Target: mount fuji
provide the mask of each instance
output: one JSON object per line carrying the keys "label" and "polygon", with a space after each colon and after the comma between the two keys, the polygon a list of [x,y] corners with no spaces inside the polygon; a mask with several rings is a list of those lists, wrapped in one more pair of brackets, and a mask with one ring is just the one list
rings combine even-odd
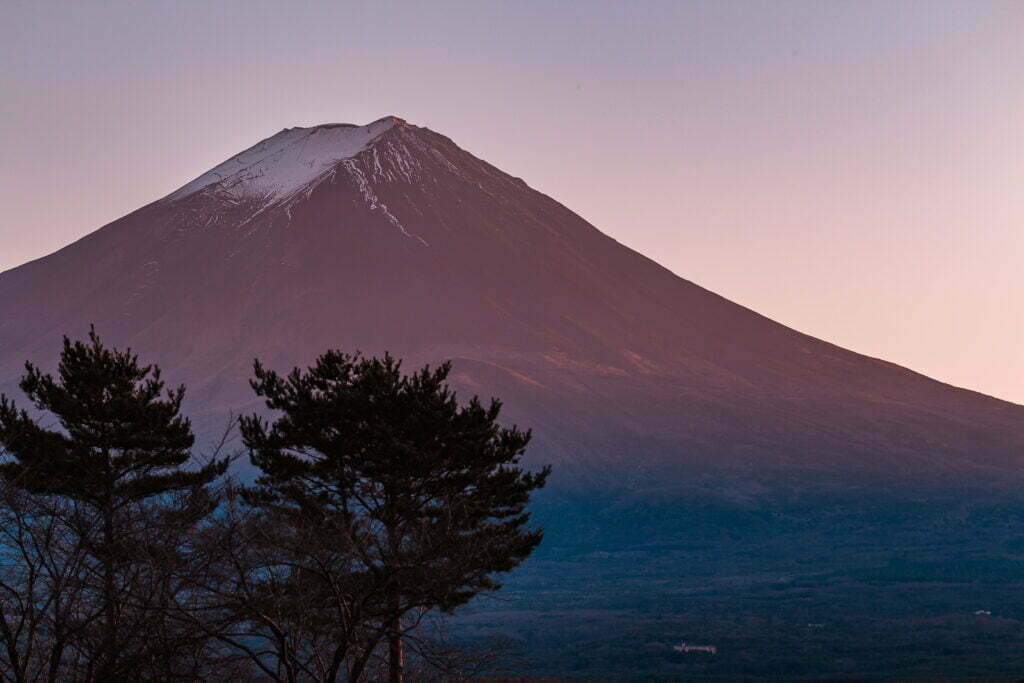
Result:
{"label": "mount fuji", "polygon": [[306,364],[327,348],[399,355],[409,367],[453,359],[453,380],[462,395],[499,396],[505,403],[504,419],[535,429],[531,460],[555,465],[554,485],[674,494],[712,489],[743,497],[771,490],[823,490],[856,487],[965,486],[1004,488],[1019,485],[1024,457],[1024,408],[932,379],[799,333],[691,283],[607,236],[553,199],[470,154],[442,135],[391,116],[363,126],[336,124],[282,130],[165,196],[111,223],[59,251],[0,274],[0,390],[17,397],[16,381],[26,359],[52,369],[63,334],[81,338],[93,323],[107,343],[135,348],[146,362],[160,363],[168,380],[188,384],[187,408],[200,434],[211,439],[229,414],[260,408],[247,383],[254,357],[279,371]]}

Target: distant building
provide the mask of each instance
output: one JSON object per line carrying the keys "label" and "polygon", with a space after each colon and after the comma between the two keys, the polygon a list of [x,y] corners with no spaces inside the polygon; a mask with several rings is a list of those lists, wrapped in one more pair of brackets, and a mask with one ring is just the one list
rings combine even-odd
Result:
{"label": "distant building", "polygon": [[684,642],[679,645],[673,646],[673,650],[681,653],[702,652],[712,654],[717,654],[717,647],[713,645],[697,645]]}

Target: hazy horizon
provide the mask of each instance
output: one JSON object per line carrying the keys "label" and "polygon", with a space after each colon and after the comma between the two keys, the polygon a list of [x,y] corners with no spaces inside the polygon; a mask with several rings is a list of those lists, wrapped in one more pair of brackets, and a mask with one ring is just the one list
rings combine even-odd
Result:
{"label": "hazy horizon", "polygon": [[339,121],[361,124],[392,114],[448,135],[459,145],[561,202],[611,236],[687,279],[803,332],[958,385],[1024,404],[1024,291],[1018,281],[1024,214],[1024,133],[1018,121],[1024,102],[1024,5],[1016,3],[645,3],[645,11],[610,3],[571,5],[475,3],[278,7],[265,3],[226,2],[213,6],[36,4],[10,3],[3,35],[3,145],[7,155],[0,198],[0,272],[52,252],[164,194],[282,128]]}

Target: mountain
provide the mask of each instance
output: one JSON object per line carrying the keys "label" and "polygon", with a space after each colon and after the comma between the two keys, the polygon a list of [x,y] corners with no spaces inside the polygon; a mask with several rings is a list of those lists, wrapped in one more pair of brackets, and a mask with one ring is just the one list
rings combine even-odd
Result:
{"label": "mountain", "polygon": [[901,367],[851,352],[785,327],[693,284],[606,236],[561,204],[458,147],[447,137],[391,116],[364,126],[336,124],[282,130],[158,200],[45,257],[0,274],[0,390],[19,396],[15,383],[26,358],[52,368],[62,333],[82,337],[92,322],[107,342],[130,346],[189,387],[187,406],[201,434],[211,437],[229,413],[260,408],[247,384],[254,356],[276,370],[307,363],[328,347],[399,355],[410,366],[454,359],[453,378],[461,392],[502,397],[506,419],[535,429],[531,460],[556,464],[555,484],[605,487],[671,494],[713,489],[744,497],[764,491],[922,485],[1018,486],[1024,457],[1024,407],[940,383]]}

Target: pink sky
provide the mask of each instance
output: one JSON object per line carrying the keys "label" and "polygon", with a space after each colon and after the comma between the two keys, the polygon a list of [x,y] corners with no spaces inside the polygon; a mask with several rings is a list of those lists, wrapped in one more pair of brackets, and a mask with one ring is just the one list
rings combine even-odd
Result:
{"label": "pink sky", "polygon": [[1024,3],[934,2],[600,2],[317,3],[6,3],[0,33],[0,149],[0,271],[47,253],[158,197],[281,128],[335,121],[365,123],[390,113],[449,135],[462,146],[564,203],[609,234],[685,277],[788,325],[857,351],[891,360],[942,380],[1024,403],[1024,187]]}

